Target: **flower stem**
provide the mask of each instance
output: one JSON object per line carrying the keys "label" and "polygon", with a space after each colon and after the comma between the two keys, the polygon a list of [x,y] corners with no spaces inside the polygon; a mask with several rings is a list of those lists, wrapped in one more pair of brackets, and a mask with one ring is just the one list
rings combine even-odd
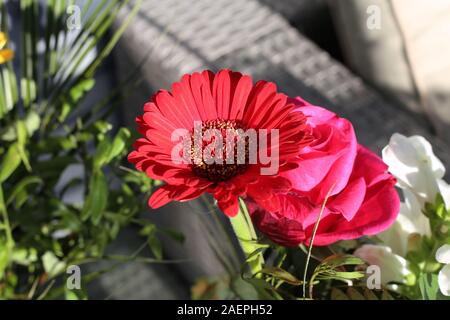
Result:
{"label": "flower stem", "polygon": [[[306,299],[306,283],[307,273],[312,252],[313,244],[316,233],[322,216],[324,210],[328,199],[330,196],[335,184],[333,184],[327,194],[321,207],[321,209],[313,229],[312,235],[311,237],[307,255],[306,263],[303,276],[303,299]],[[315,277],[314,274],[311,280],[310,278],[310,284],[309,289],[310,293],[310,297],[312,300],[312,293],[313,285],[312,283]]]}
{"label": "flower stem", "polygon": [[257,251],[260,247],[257,243],[257,236],[247,209],[245,204],[241,198],[240,200],[239,213],[234,217],[229,219],[236,235],[238,239],[242,249],[244,253],[252,274],[256,276],[260,274],[264,263],[264,259],[262,253]]}

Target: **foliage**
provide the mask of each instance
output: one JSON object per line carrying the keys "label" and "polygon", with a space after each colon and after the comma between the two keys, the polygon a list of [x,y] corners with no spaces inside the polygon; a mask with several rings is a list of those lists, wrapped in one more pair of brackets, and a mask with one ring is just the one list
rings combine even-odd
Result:
{"label": "foliage", "polygon": [[[240,210],[236,220],[231,222],[246,258],[240,269],[225,268],[227,264],[232,265],[231,261],[224,263],[224,268],[228,272],[219,277],[200,278],[192,288],[192,299],[290,299],[297,300],[319,298],[330,298],[333,289],[337,283],[346,285],[351,281],[355,287],[363,284],[365,264],[362,260],[342,250],[335,253],[330,249],[324,250],[314,247],[314,255],[310,255],[307,249],[302,246],[295,248],[286,248],[278,245],[265,238],[258,238],[256,233],[247,221],[248,214],[244,205],[241,201]],[[380,293],[367,289],[364,296],[386,298],[390,296],[386,289],[381,290]],[[316,260],[310,264],[315,267],[308,274],[306,282],[302,279],[307,266],[306,261],[309,256]],[[320,286],[320,295],[313,297],[313,291],[316,286]],[[221,262],[228,257],[221,252],[215,252],[221,257]],[[219,225],[222,221],[216,221],[215,228],[220,229]],[[304,295],[303,284],[308,290]]]}
{"label": "foliage", "polygon": [[[149,193],[154,183],[143,174],[120,167],[130,143],[130,132],[125,127],[114,131],[107,119],[121,92],[115,91],[87,108],[80,108],[87,94],[95,88],[95,74],[101,64],[108,56],[126,27],[138,10],[141,1],[99,1],[97,5],[87,0],[81,9],[81,29],[69,31],[67,27],[68,9],[75,1],[49,0],[44,4],[37,0],[20,0],[21,38],[9,40],[21,51],[16,53],[14,60],[0,65],[0,298],[28,299],[62,295],[64,289],[53,287],[55,279],[65,274],[66,267],[103,259],[105,247],[115,238],[122,227],[133,221],[148,229],[150,225],[134,218],[142,208],[143,201],[135,196]],[[1,31],[7,34],[11,27],[8,12],[17,8],[18,2],[1,1]],[[121,8],[132,5],[131,13],[112,35],[108,33]],[[79,201],[70,201],[67,196],[74,189],[82,190],[83,196]],[[67,298],[82,298],[84,294],[66,291]],[[70,168],[77,168],[79,172],[74,176],[68,176]],[[41,17],[46,17],[42,26]],[[39,43],[45,44],[42,51]]]}
{"label": "foliage", "polygon": [[430,222],[431,236],[421,236],[416,234],[410,237],[408,245],[408,252],[406,257],[415,276],[415,281],[401,288],[403,293],[411,299],[436,300],[448,300],[450,297],[443,296],[439,289],[437,274],[441,268],[441,264],[437,262],[435,256],[438,248],[445,244],[450,243],[450,210],[446,209],[442,195],[438,193],[434,203],[426,203],[423,212]]}

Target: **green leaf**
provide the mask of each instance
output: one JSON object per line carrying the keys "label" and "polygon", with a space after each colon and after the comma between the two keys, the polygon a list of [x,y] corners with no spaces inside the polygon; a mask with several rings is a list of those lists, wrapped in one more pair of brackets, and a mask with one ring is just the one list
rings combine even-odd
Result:
{"label": "green leaf", "polygon": [[360,279],[364,277],[366,275],[362,272],[358,271],[354,271],[352,272],[335,272],[331,278],[332,279],[343,280],[347,280]]}
{"label": "green leaf", "polygon": [[65,292],[65,299],[68,300],[87,300],[88,298],[87,293],[82,290],[72,290],[66,289]]}
{"label": "green leaf", "polygon": [[347,255],[338,254],[330,256],[323,260],[321,264],[327,265],[333,269],[341,266],[350,265],[364,265],[364,261],[358,257],[351,255]]}
{"label": "green leaf", "polygon": [[109,138],[105,137],[98,145],[94,156],[93,161],[94,170],[98,170],[104,165],[108,162],[110,152],[111,148],[111,142]]}
{"label": "green leaf", "polygon": [[422,296],[423,300],[436,300],[439,290],[438,280],[438,276],[436,274],[422,273],[419,278],[418,283],[419,281],[419,286]]}
{"label": "green leaf", "polygon": [[26,151],[27,138],[28,134],[27,132],[27,128],[24,121],[20,120],[16,122],[17,126],[17,135],[18,151],[23,163],[28,171],[31,172],[31,167]]}
{"label": "green leaf", "polygon": [[34,133],[39,128],[40,124],[40,118],[38,114],[38,113],[33,110],[30,110],[24,120],[26,129],[27,129],[27,133],[28,137],[31,137]]}
{"label": "green leaf", "polygon": [[18,167],[20,164],[22,159],[21,158],[19,154],[19,147],[17,142],[11,145],[8,149],[7,153],[6,154],[3,158],[0,169],[0,183],[1,183],[7,180],[11,175]]}
{"label": "green leaf", "polygon": [[161,243],[157,236],[157,231],[158,231],[155,225],[150,223],[148,223],[141,229],[139,233],[141,236],[145,236],[147,238],[147,242],[150,248],[156,259],[162,259],[162,248]]}
{"label": "green leaf", "polygon": [[242,299],[253,300],[257,299],[262,300],[274,300],[274,297],[269,293],[274,292],[275,288],[274,288],[267,282],[262,279],[254,278],[248,278],[243,279],[241,276],[237,276],[231,283],[232,288],[237,295]]}
{"label": "green leaf", "polygon": [[160,241],[156,235],[157,234],[154,235],[147,238],[147,242],[153,254],[157,260],[161,260],[163,258],[162,253],[162,246]]}
{"label": "green leaf", "polygon": [[84,96],[86,92],[90,91],[95,85],[95,80],[92,78],[81,80],[78,84],[71,88],[70,92],[70,96],[72,100],[72,102],[76,103],[77,102]]}
{"label": "green leaf", "polygon": [[0,280],[2,280],[3,279],[5,270],[8,266],[10,262],[11,251],[12,251],[7,245],[0,243]]}
{"label": "green leaf", "polygon": [[26,249],[28,248],[17,248],[13,251],[12,256],[12,260],[16,263],[25,266],[27,266],[37,261],[38,259],[37,254],[37,250],[34,248]]}
{"label": "green leaf", "polygon": [[112,142],[108,137],[104,137],[97,146],[97,150],[94,156],[93,163],[95,169],[99,169],[103,166],[111,162],[115,158],[119,156],[124,150],[126,146],[127,141],[130,136],[129,130],[125,128],[121,128],[115,137]]}
{"label": "green leaf", "polygon": [[341,280],[341,281],[357,279],[362,278],[365,276],[363,272],[359,271],[345,271],[344,266],[352,266],[363,265],[364,261],[357,257],[350,255],[346,255],[338,254],[330,256],[325,259],[318,265],[314,271],[313,277],[320,280]]}
{"label": "green leaf", "polygon": [[0,139],[4,141],[12,141],[16,140],[17,136],[15,128],[15,125],[11,124],[0,130]]}
{"label": "green leaf", "polygon": [[19,120],[18,122],[17,120],[17,140],[19,145],[24,146],[26,146],[25,145],[27,141],[27,129],[25,124],[23,121]]}
{"label": "green leaf", "polygon": [[297,286],[301,285],[303,282],[295,277],[295,276],[281,268],[277,267],[266,267],[261,270],[261,273],[265,274],[270,275],[279,280],[281,280],[292,285]]}
{"label": "green leaf", "polygon": [[[4,113],[7,113],[13,109],[18,100],[16,78],[11,62],[7,63],[5,68],[2,68],[0,81],[2,85],[2,89],[0,95],[1,104],[3,105]],[[0,106],[0,118],[2,118],[2,106]],[[4,31],[4,29],[1,30]]]}
{"label": "green leaf", "polygon": [[259,299],[259,297],[258,290],[250,283],[246,281],[239,276],[232,281],[231,286],[232,289],[239,297],[240,298],[244,300],[255,300]]}
{"label": "green leaf", "polygon": [[69,114],[72,108],[70,104],[66,102],[64,102],[62,106],[61,110],[58,116],[58,121],[62,123],[62,121],[63,123]]}
{"label": "green leaf", "polygon": [[8,205],[12,203],[18,195],[24,192],[26,192],[26,188],[31,185],[34,184],[41,184],[44,182],[43,181],[40,177],[36,176],[27,176],[17,183],[9,196],[7,201],[6,204]]}
{"label": "green leaf", "polygon": [[120,155],[125,148],[128,140],[129,139],[131,135],[129,130],[125,128],[121,128],[115,137],[112,143],[111,147],[107,161],[108,163],[115,158]]}
{"label": "green leaf", "polygon": [[93,125],[93,126],[98,132],[102,134],[106,134],[108,132],[112,129],[112,125],[108,122],[104,121],[99,120],[101,121],[96,121]]}
{"label": "green leaf", "polygon": [[81,216],[84,221],[91,217],[94,224],[98,224],[106,208],[108,199],[108,186],[106,178],[101,170],[96,170],[93,174],[90,181],[89,186],[89,193],[87,197],[82,211]]}
{"label": "green leaf", "polygon": [[66,264],[58,259],[53,252],[49,251],[48,251],[41,257],[44,268],[45,271],[51,279],[52,278],[61,273],[65,270],[66,266]]}
{"label": "green leaf", "polygon": [[36,84],[37,74],[37,32],[38,10],[38,5],[37,1],[29,0],[20,1],[20,3],[22,26],[21,34],[22,38],[20,57],[21,67],[22,72],[20,81],[22,98],[24,106],[27,108],[35,101],[37,94]]}

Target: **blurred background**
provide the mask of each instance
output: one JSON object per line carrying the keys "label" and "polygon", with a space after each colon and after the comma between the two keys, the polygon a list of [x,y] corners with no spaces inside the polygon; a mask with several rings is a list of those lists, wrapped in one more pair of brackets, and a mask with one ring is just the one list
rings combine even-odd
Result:
{"label": "blurred background", "polygon": [[[143,105],[158,88],[170,89],[170,85],[184,74],[205,69],[217,70],[227,68],[249,74],[256,80],[263,79],[275,82],[280,90],[290,96],[300,96],[312,103],[325,107],[352,121],[359,141],[378,153],[388,142],[391,135],[397,131],[405,135],[421,134],[431,142],[438,157],[450,169],[450,0],[164,0],[144,0],[140,10],[121,38],[111,57],[96,76],[96,89],[90,93],[87,100],[103,95],[127,79],[131,70],[139,74],[139,89],[131,91],[112,117],[113,122],[134,130],[136,116],[142,113]],[[211,236],[227,252],[232,249],[225,246],[224,232],[219,231],[214,223],[207,225],[202,218],[211,216],[200,202],[187,204],[171,204],[157,211],[152,210],[142,213],[142,217],[165,227],[181,231],[186,238],[182,244],[162,236],[165,259],[184,260],[178,263],[151,265],[132,262],[123,264],[106,273],[89,285],[90,298],[105,299],[181,299],[191,297],[191,287],[200,277],[219,277],[224,271],[223,264],[211,248]],[[132,226],[124,229],[108,248],[109,253],[130,255],[142,244],[142,239]],[[125,7],[120,14],[116,26],[129,14],[130,7]],[[93,270],[107,267],[108,261],[89,266]],[[69,197],[79,197],[80,193],[74,192]]]}

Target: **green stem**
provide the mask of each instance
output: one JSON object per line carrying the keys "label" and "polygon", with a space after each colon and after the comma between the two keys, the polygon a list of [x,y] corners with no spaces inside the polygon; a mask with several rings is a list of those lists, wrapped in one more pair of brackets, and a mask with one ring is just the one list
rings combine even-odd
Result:
{"label": "green stem", "polygon": [[264,260],[263,256],[261,252],[255,254],[255,252],[259,247],[257,244],[257,236],[247,209],[244,202],[240,198],[240,203],[238,215],[229,219],[239,242],[247,260],[252,254],[251,258],[248,262],[252,275],[260,275],[260,273],[264,264]]}
{"label": "green stem", "polygon": [[7,259],[2,261],[7,263],[1,263],[0,270],[0,280],[3,278],[5,269],[10,265],[11,261],[11,255],[14,248],[14,240],[13,238],[10,224],[3,193],[2,185],[0,182],[0,213],[3,220],[3,229],[5,229],[6,237],[6,243],[4,248],[4,252],[2,252],[2,257]]}
{"label": "green stem", "polygon": [[2,186],[0,183],[0,210],[2,217],[4,221],[4,225],[8,247],[12,248],[13,245],[14,247],[14,242],[11,229],[8,215],[4,198]]}
{"label": "green stem", "polygon": [[[306,281],[310,258],[311,258],[314,239],[324,210],[328,199],[330,196],[335,184],[333,184],[327,194],[322,205],[321,209],[316,222],[314,226],[308,250],[307,258],[303,276],[303,299],[306,299]],[[312,297],[312,280],[311,278],[310,283],[310,294]]]}

